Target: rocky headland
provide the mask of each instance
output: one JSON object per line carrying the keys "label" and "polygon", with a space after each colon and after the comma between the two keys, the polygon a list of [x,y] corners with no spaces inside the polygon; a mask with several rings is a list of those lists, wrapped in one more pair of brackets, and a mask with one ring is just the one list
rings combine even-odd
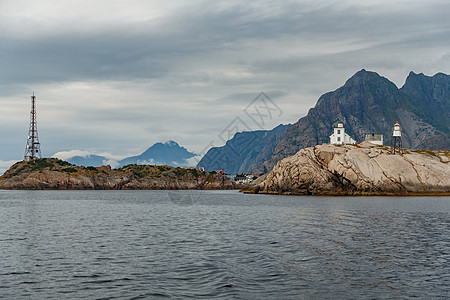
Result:
{"label": "rocky headland", "polygon": [[295,154],[302,149],[329,142],[329,137],[333,132],[333,126],[338,122],[345,123],[346,133],[359,142],[365,140],[365,136],[372,133],[381,134],[386,138],[392,136],[392,127],[398,121],[402,127],[402,146],[411,149],[435,149],[450,150],[450,75],[439,73],[432,76],[410,72],[403,87],[399,88],[388,79],[376,73],[364,69],[357,72],[340,87],[321,96],[314,107],[309,110],[306,116],[302,117],[294,124],[275,128],[269,131],[250,131],[237,134],[223,146],[211,148],[198,164],[208,170],[222,169],[228,173],[235,174],[243,172],[250,172],[256,174],[270,172],[278,161]]}
{"label": "rocky headland", "polygon": [[36,190],[47,189],[64,190],[68,189],[73,190],[146,190],[163,189],[167,190],[190,189],[235,189],[239,188],[232,180],[225,176],[212,172],[207,172],[194,168],[186,168],[150,165],[128,165],[118,169],[113,169],[109,166],[95,167],[80,167],[55,158],[46,158],[28,162],[23,161],[15,164],[0,177],[0,189],[27,189]]}
{"label": "rocky headland", "polygon": [[359,144],[342,146],[325,144],[300,150],[295,155],[285,158],[277,163],[273,170],[253,183],[250,189],[244,191],[251,193],[313,195],[450,195],[450,176],[449,151],[425,150],[405,150],[402,155],[396,155],[390,154],[390,149],[385,146],[379,146],[366,142]]}

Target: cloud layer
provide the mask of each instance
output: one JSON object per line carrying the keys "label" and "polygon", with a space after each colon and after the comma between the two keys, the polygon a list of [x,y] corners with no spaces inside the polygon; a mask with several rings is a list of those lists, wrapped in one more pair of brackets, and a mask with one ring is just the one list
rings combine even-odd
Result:
{"label": "cloud layer", "polygon": [[338,88],[349,77],[361,68],[376,71],[401,86],[410,70],[431,75],[437,72],[450,73],[450,3],[446,1],[287,1],[226,2],[194,1],[76,1],[64,2],[53,0],[32,1],[0,1],[0,136],[3,141],[0,145],[0,158],[6,161],[22,159],[28,127],[29,97],[34,89],[38,98],[38,121],[43,153],[47,157],[57,152],[78,149],[92,153],[105,152],[123,156],[140,153],[155,142],[172,139],[198,154],[237,116],[249,122],[242,110],[261,92],[265,91],[283,111],[283,115],[265,124],[267,129],[282,123],[294,122],[304,115],[322,93]]}

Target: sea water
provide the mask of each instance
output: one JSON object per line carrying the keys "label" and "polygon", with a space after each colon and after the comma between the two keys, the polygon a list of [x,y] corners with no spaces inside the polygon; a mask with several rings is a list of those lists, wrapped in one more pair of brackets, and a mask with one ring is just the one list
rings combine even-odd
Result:
{"label": "sea water", "polygon": [[391,299],[419,297],[423,299],[450,298],[450,197],[319,197],[297,196],[247,195],[232,191],[0,191],[0,297],[10,299],[157,299],[162,298],[222,299]]}

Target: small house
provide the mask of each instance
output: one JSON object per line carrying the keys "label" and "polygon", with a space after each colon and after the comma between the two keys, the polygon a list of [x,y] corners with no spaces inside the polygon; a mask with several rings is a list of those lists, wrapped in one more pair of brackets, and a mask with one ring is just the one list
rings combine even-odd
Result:
{"label": "small house", "polygon": [[343,123],[338,123],[334,126],[333,127],[334,131],[332,135],[330,135],[330,144],[344,145],[347,144],[355,144],[356,142],[351,136],[345,133],[345,128]]}
{"label": "small house", "polygon": [[376,134],[372,133],[371,135],[366,135],[365,140],[365,141],[369,142],[373,144],[379,145],[383,145],[383,135],[381,134]]}

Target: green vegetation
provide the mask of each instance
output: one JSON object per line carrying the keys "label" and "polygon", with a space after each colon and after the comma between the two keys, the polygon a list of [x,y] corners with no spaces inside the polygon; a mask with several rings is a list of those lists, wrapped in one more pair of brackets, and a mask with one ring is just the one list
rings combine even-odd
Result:
{"label": "green vegetation", "polygon": [[168,177],[182,177],[187,175],[191,175],[196,178],[206,175],[206,172],[198,170],[194,168],[173,167],[167,166],[145,165],[130,164],[117,169],[117,171],[124,172],[130,172],[134,175],[139,178],[143,178],[149,176],[154,178],[163,176]]}
{"label": "green vegetation", "polygon": [[45,159],[40,159],[33,161],[29,161],[28,164],[31,168],[32,171],[41,171],[46,168],[50,168],[50,169],[55,167],[55,165],[48,160],[44,158]]}
{"label": "green vegetation", "polygon": [[[1,178],[9,178],[23,174],[27,175],[33,172],[44,172],[45,170],[50,171],[67,173],[86,172],[103,173],[108,174],[105,170],[93,166],[81,167],[71,164],[71,163],[54,158],[48,158],[25,162],[24,161],[14,164]],[[166,180],[176,180],[184,178],[199,178],[208,175],[208,173],[194,168],[188,168],[164,166],[131,164],[114,170],[118,172],[131,173],[137,178],[143,178],[147,177],[156,178],[165,177]],[[212,172],[211,174],[216,174],[216,172]]]}
{"label": "green vegetation", "polygon": [[10,172],[6,172],[2,177],[6,179],[6,178],[10,178],[18,175],[22,172],[24,168],[22,167],[18,169],[13,172],[9,173]]}
{"label": "green vegetation", "polygon": [[41,158],[43,159],[38,159],[34,161],[30,161],[26,164],[31,167],[31,171],[41,171],[47,168],[51,170],[55,170],[59,167],[64,166],[74,166],[74,165],[66,161],[61,160],[56,158]]}
{"label": "green vegetation", "polygon": [[[423,154],[436,157],[440,159],[442,161],[441,157],[447,156],[445,157],[450,158],[450,151],[440,150],[411,150],[411,152]],[[445,163],[449,162],[447,160],[447,162],[443,161]]]}
{"label": "green vegetation", "polygon": [[62,172],[71,173],[73,173],[78,172],[76,171],[78,170],[73,167],[69,167],[67,168],[61,169]]}
{"label": "green vegetation", "polygon": [[157,166],[160,171],[163,172],[172,170],[173,168],[169,166]]}
{"label": "green vegetation", "polygon": [[194,177],[197,178],[206,174],[206,172],[204,171],[200,171],[196,169],[190,169],[191,172]]}
{"label": "green vegetation", "polygon": [[178,167],[172,172],[177,176],[182,176],[187,174],[187,169],[182,168]]}
{"label": "green vegetation", "polygon": [[437,153],[435,151],[429,150],[412,150],[412,152],[424,154],[431,156],[433,156],[438,157]]}
{"label": "green vegetation", "polygon": [[385,150],[390,150],[390,147],[385,145],[378,145],[377,147],[382,149]]}
{"label": "green vegetation", "polygon": [[160,171],[156,166],[144,165],[143,165],[132,164],[124,166],[116,170],[124,172],[130,172],[134,175],[139,178],[143,178],[153,173],[159,173]]}
{"label": "green vegetation", "polygon": [[66,161],[61,160],[57,159],[56,163],[61,166],[74,166],[74,165]]}
{"label": "green vegetation", "polygon": [[60,171],[60,168],[66,166],[74,166],[68,162],[55,158],[43,158],[32,161],[24,162],[26,161],[19,162],[15,164],[4,174],[3,178],[9,178],[20,175],[20,174],[25,173],[33,172],[37,171],[42,173],[46,169],[53,171]]}

